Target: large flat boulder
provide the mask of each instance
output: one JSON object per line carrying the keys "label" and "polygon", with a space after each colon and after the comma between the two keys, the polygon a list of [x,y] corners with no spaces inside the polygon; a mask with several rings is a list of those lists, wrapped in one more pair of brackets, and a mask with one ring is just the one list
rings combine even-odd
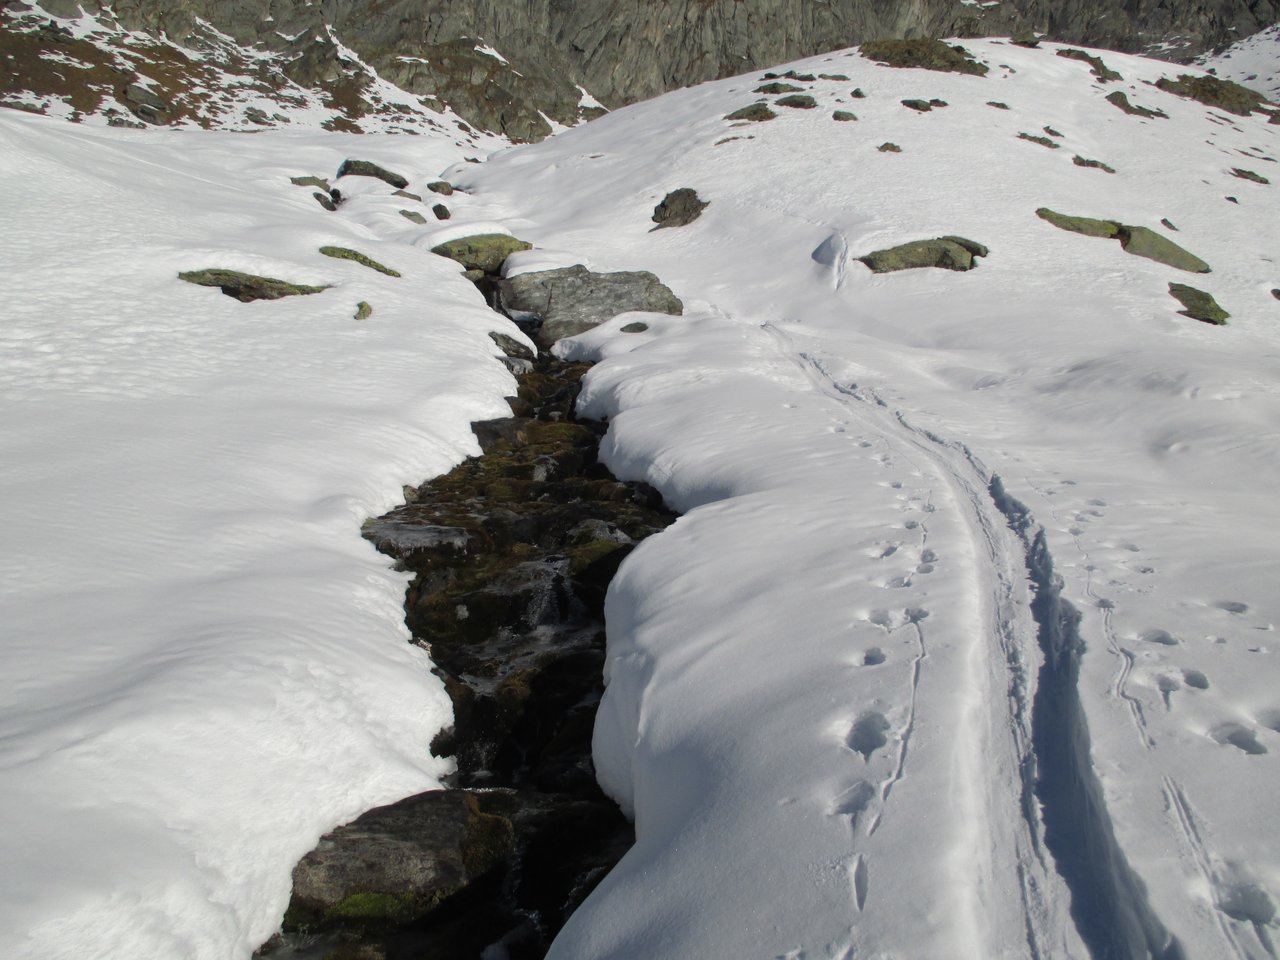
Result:
{"label": "large flat boulder", "polygon": [[643,271],[596,273],[579,264],[568,267],[521,274],[503,279],[499,285],[500,301],[504,309],[514,314],[532,315],[542,322],[536,337],[547,346],[558,340],[584,332],[624,312],[642,311],[679,315],[683,313],[683,303],[654,274]]}

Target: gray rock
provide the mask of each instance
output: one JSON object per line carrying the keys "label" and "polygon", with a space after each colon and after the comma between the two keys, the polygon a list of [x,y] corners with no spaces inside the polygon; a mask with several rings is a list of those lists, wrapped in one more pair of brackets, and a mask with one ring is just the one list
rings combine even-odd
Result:
{"label": "gray rock", "polygon": [[696,220],[710,203],[700,199],[694,189],[685,187],[672,191],[655,207],[652,219],[658,226],[653,229],[684,226]]}
{"label": "gray rock", "polygon": [[428,221],[420,212],[404,209],[399,210],[400,215],[414,223],[420,225],[425,225]]}
{"label": "gray rock", "polygon": [[582,265],[523,274],[502,280],[498,286],[502,306],[510,312],[534,315],[543,322],[537,337],[544,345],[584,332],[623,312],[642,311],[679,315],[683,313],[683,304],[654,274],[642,271],[607,273],[593,273]]}
{"label": "gray rock", "polygon": [[988,256],[988,250],[984,245],[958,236],[946,236],[940,238],[911,242],[891,248],[872,252],[858,259],[876,273],[884,273],[917,268],[934,267],[957,271],[968,271],[976,266],[975,258]]}
{"label": "gray rock", "polygon": [[454,192],[454,188],[449,182],[441,180],[427,184],[427,189],[432,192],[445,196],[451,196]]}
{"label": "gray rock", "polygon": [[338,178],[345,176],[362,176],[380,179],[398,189],[403,189],[407,187],[409,181],[404,177],[369,161],[348,159],[342,163],[337,173]]}
{"label": "gray rock", "polygon": [[432,206],[432,211],[438,220],[447,220],[451,218],[451,213],[447,206],[442,203],[437,203]]}
{"label": "gray rock", "polygon": [[322,837],[316,848],[299,862],[293,873],[292,921],[307,915],[317,927],[348,922],[367,923],[404,922],[432,911],[441,901],[502,866],[509,856],[514,842],[510,820],[481,812],[475,798],[464,790],[430,792],[373,810]]}

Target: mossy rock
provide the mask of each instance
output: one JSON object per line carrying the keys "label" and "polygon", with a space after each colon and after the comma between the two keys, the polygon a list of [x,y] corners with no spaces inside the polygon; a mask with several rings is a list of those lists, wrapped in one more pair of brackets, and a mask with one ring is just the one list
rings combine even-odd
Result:
{"label": "mossy rock", "polygon": [[756,103],[727,114],[723,119],[733,121],[752,121],[756,122],[767,121],[776,118],[777,114],[764,103]]}
{"label": "mossy rock", "polygon": [[1167,238],[1145,227],[1120,224],[1119,229],[1119,238],[1123,248],[1127,253],[1153,260],[1184,271],[1196,273],[1207,273],[1212,270],[1208,264]]}
{"label": "mossy rock", "polygon": [[178,279],[198,285],[217,287],[226,295],[244,302],[259,300],[274,300],[289,296],[316,294],[328,289],[328,285],[314,286],[296,284],[274,278],[248,274],[219,268],[178,273]]}
{"label": "mossy rock", "polygon": [[337,208],[331,196],[327,193],[318,191],[312,194],[313,198],[325,209],[330,212],[335,212]]}
{"label": "mossy rock", "polygon": [[451,213],[448,207],[442,203],[437,203],[432,206],[432,211],[438,220],[449,220],[451,217]]}
{"label": "mossy rock", "polygon": [[451,196],[455,191],[451,183],[442,180],[429,183],[427,187],[428,190],[444,196]]}
{"label": "mossy rock", "polygon": [[1230,316],[1215,300],[1211,294],[1185,284],[1169,283],[1169,293],[1181,302],[1184,309],[1178,313],[1196,320],[1214,325],[1224,325]]}
{"label": "mossy rock", "polygon": [[1125,93],[1121,91],[1115,91],[1104,98],[1127,114],[1144,118],[1162,118],[1167,119],[1169,115],[1158,109],[1151,109],[1130,103]]}
{"label": "mossy rock", "polygon": [[1111,174],[1115,174],[1116,170],[1107,164],[1097,160],[1085,158],[1076,154],[1073,158],[1073,164],[1081,167],[1099,169]]}
{"label": "mossy rock", "polygon": [[1179,75],[1176,80],[1162,78],[1155,83],[1158,89],[1197,101],[1208,106],[1218,108],[1236,115],[1247,116],[1267,102],[1265,95],[1236,83],[1210,76]]}
{"label": "mossy rock", "polygon": [[909,39],[871,41],[861,45],[860,52],[862,56],[887,66],[899,68],[917,68],[982,76],[987,75],[988,67],[977,61],[961,46],[950,46],[937,39],[919,38]]}
{"label": "mossy rock", "polygon": [[1047,137],[1020,132],[1016,138],[1044,146],[1051,149],[1059,149],[1060,145],[1053,140]]}
{"label": "mossy rock", "polygon": [[902,148],[895,143],[889,142],[885,142],[877,147],[877,151],[884,153],[902,153]]}
{"label": "mossy rock", "polygon": [[818,78],[822,80],[841,82],[845,82],[849,81],[850,77],[843,74],[819,74]]}
{"label": "mossy rock", "polygon": [[342,164],[337,173],[338,178],[345,176],[364,176],[382,180],[397,189],[405,189],[408,185],[407,179],[401,175],[388,170],[373,162],[361,160],[347,159]]}
{"label": "mossy rock", "polygon": [[647,331],[649,328],[648,324],[638,321],[634,321],[621,327],[620,331],[624,333],[639,333]]}
{"label": "mossy rock", "polygon": [[401,209],[399,213],[411,222],[418,225],[425,225],[427,222],[426,218],[420,213],[416,211]]}
{"label": "mossy rock", "polygon": [[331,258],[349,260],[388,276],[400,278],[402,274],[394,269],[390,268],[355,250],[348,248],[333,246],[325,246],[318,249],[321,254]]}
{"label": "mossy rock", "polygon": [[930,112],[932,109],[932,104],[928,101],[921,99],[905,99],[901,101],[901,105],[918,112]]}
{"label": "mossy rock", "polygon": [[1039,46],[1040,38],[1032,32],[1021,32],[1013,35],[1009,41],[1014,45],[1029,48],[1035,48]]}
{"label": "mossy rock", "polygon": [[1089,64],[1095,77],[1101,82],[1123,81],[1122,75],[1107,66],[1099,57],[1089,54],[1085,50],[1073,49],[1057,50],[1057,55],[1064,58],[1079,60]]}
{"label": "mossy rock", "polygon": [[996,101],[987,101],[987,105],[1002,110],[1009,110],[1010,108],[1007,103]]}
{"label": "mossy rock", "polygon": [[756,88],[753,92],[762,94],[773,95],[778,95],[803,91],[802,87],[791,84],[779,82],[771,82]]}
{"label": "mossy rock", "polygon": [[1067,215],[1043,207],[1036,210],[1037,216],[1060,229],[1092,237],[1112,239],[1117,238],[1121,232],[1118,222]]}
{"label": "mossy rock", "polygon": [[855,88],[850,92],[850,96],[855,99],[862,99],[866,98],[865,92],[860,88]]}
{"label": "mossy rock", "polygon": [[360,321],[367,319],[371,316],[373,311],[371,306],[368,302],[360,301],[357,305],[357,309],[353,319]]}
{"label": "mossy rock", "polygon": [[298,177],[291,177],[290,181],[293,185],[318,188],[327,192],[330,190],[330,185],[327,180],[314,176],[302,176]]}
{"label": "mossy rock", "polygon": [[532,244],[505,234],[483,234],[450,241],[432,248],[432,253],[452,259],[461,264],[468,270],[480,270],[487,274],[497,274],[506,258],[514,252],[532,249]]}
{"label": "mossy rock", "polygon": [[801,109],[811,109],[816,108],[817,102],[814,97],[806,94],[792,94],[787,96],[782,97],[775,101],[776,105],[785,107]]}
{"label": "mossy rock", "polygon": [[1267,178],[1255,172],[1242,168],[1232,168],[1231,174],[1237,178],[1246,180],[1265,185],[1271,183]]}
{"label": "mossy rock", "polygon": [[858,119],[856,115],[850,111],[840,110],[835,110],[832,115],[833,120],[840,122],[848,122],[855,121]]}
{"label": "mossy rock", "polygon": [[948,236],[933,239],[911,242],[883,250],[873,252],[858,259],[876,273],[884,273],[928,267],[933,267],[957,271],[968,271],[976,266],[975,258],[986,256],[989,250],[982,244],[956,236]]}

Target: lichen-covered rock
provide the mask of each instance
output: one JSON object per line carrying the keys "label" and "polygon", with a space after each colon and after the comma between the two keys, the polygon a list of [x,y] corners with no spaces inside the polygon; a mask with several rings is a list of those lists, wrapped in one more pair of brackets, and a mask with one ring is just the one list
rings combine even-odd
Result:
{"label": "lichen-covered rock", "polygon": [[776,105],[792,108],[803,109],[814,109],[817,105],[815,98],[810,95],[804,94],[793,94],[778,98],[775,102]]}
{"label": "lichen-covered rock", "polygon": [[1130,103],[1125,93],[1121,91],[1115,91],[1104,98],[1127,114],[1144,118],[1162,118],[1167,119],[1169,115],[1158,109],[1151,109]]}
{"label": "lichen-covered rock", "polygon": [[454,192],[454,188],[450,182],[441,180],[432,182],[427,185],[427,189],[432,192],[445,196],[451,196]]}
{"label": "lichen-covered rock", "polygon": [[858,119],[856,115],[850,111],[840,110],[835,110],[832,115],[832,119],[841,122],[848,122],[855,121]]}
{"label": "lichen-covered rock", "polygon": [[1097,160],[1085,158],[1076,154],[1073,158],[1073,164],[1081,167],[1099,169],[1107,173],[1113,174],[1116,172],[1114,168],[1103,162]]}
{"label": "lichen-covered rock", "polygon": [[1119,224],[1113,221],[1073,216],[1058,213],[1048,208],[1043,207],[1036,210],[1036,215],[1060,229],[1081,234],[1087,236],[1112,239],[1118,237],[1120,232]]}
{"label": "lichen-covered rock", "polygon": [[773,95],[778,95],[803,91],[802,87],[793,84],[778,82],[769,82],[757,88],[753,92],[762,94]]}
{"label": "lichen-covered rock", "polygon": [[455,260],[469,270],[479,270],[486,274],[497,274],[506,258],[513,252],[532,249],[532,245],[505,234],[484,234],[456,239],[431,248],[433,253]]}
{"label": "lichen-covered rock", "polygon": [[920,38],[898,40],[880,40],[863,43],[860,48],[860,53],[867,58],[888,66],[900,68],[919,68],[945,72],[955,72],[985,77],[989,67],[973,59],[963,46],[950,46],[937,39]]}
{"label": "lichen-covered rock", "polygon": [[1059,149],[1060,145],[1053,140],[1047,137],[1020,132],[1018,135],[1018,139],[1024,140],[1044,146],[1051,149]]}
{"label": "lichen-covered rock", "polygon": [[1215,300],[1211,294],[1185,284],[1169,283],[1169,293],[1181,302],[1184,308],[1180,313],[1193,319],[1215,325],[1224,325],[1230,316]]}
{"label": "lichen-covered rock", "polygon": [[287,296],[316,294],[326,290],[329,286],[313,286],[297,284],[269,277],[248,274],[219,268],[178,273],[178,278],[192,284],[217,287],[226,295],[244,302],[279,299]]}
{"label": "lichen-covered rock", "polygon": [[578,334],[625,312],[641,311],[681,315],[684,305],[654,274],[642,271],[607,273],[594,273],[581,264],[570,267],[522,274],[502,280],[498,286],[502,307],[511,313],[530,314],[542,321],[537,334],[538,341],[548,345],[560,339]]}
{"label": "lichen-covered rock", "polygon": [[371,305],[365,301],[360,301],[357,305],[357,309],[354,315],[354,319],[359,321],[367,319],[371,316],[373,311]]}
{"label": "lichen-covered rock", "polygon": [[378,262],[359,252],[349,248],[333,246],[325,246],[318,249],[320,253],[331,258],[349,260],[386,275],[399,278],[401,273]]}
{"label": "lichen-covered rock", "polygon": [[669,192],[655,208],[652,219],[658,226],[653,229],[684,226],[696,220],[710,203],[700,199],[694,189],[685,187]]}
{"label": "lichen-covered rock", "polygon": [[905,99],[901,101],[901,105],[918,112],[928,112],[932,110],[932,104],[928,101],[921,99]]}
{"label": "lichen-covered rock", "polygon": [[968,271],[976,266],[975,258],[988,256],[989,250],[984,245],[958,236],[947,236],[928,240],[914,241],[894,247],[873,252],[858,259],[876,273],[896,272],[901,270],[933,267],[957,271]]}
{"label": "lichen-covered rock", "polygon": [[406,209],[400,209],[399,214],[411,222],[420,225],[424,225],[428,222],[420,212]]}
{"label": "lichen-covered rock", "polygon": [[772,120],[778,115],[764,103],[755,103],[725,115],[724,119],[732,121],[751,121],[758,122]]}
{"label": "lichen-covered rock", "polygon": [[1237,83],[1211,76],[1182,75],[1175,80],[1166,77],[1156,81],[1157,88],[1237,115],[1246,116],[1266,103],[1266,98],[1260,93]]}
{"label": "lichen-covered rock", "polygon": [[1253,171],[1242,168],[1232,168],[1231,173],[1234,177],[1265,185],[1270,183],[1269,179]]}
{"label": "lichen-covered rock", "polygon": [[1184,271],[1196,273],[1208,273],[1211,269],[1208,264],[1167,238],[1145,227],[1119,224],[1119,238],[1123,248],[1127,253],[1153,260]]}
{"label": "lichen-covered rock", "polygon": [[1085,51],[1076,49],[1065,49],[1057,51],[1057,55],[1064,58],[1079,60],[1089,64],[1096,79],[1100,82],[1119,81],[1123,80],[1122,75],[1107,66],[1100,57],[1089,54]]}
{"label": "lichen-covered rock", "polygon": [[345,176],[363,176],[379,179],[398,189],[405,189],[408,185],[408,180],[401,175],[388,170],[370,161],[347,159],[341,165],[337,173],[338,178]]}
{"label": "lichen-covered rock", "polygon": [[330,185],[327,180],[314,176],[300,176],[296,177],[291,177],[290,181],[293,185],[319,188],[327,193],[330,189]]}

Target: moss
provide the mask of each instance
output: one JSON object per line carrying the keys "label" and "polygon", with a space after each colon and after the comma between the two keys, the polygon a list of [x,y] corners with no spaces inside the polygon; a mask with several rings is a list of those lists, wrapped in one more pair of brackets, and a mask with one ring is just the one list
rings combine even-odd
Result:
{"label": "moss", "polygon": [[1108,173],[1114,174],[1116,171],[1109,165],[1100,161],[1092,159],[1087,159],[1076,154],[1073,158],[1073,163],[1077,166],[1088,168],[1100,169]]}
{"label": "moss", "polygon": [[371,316],[373,311],[371,306],[368,302],[360,301],[357,305],[357,309],[353,319],[360,321],[367,319]]}
{"label": "moss", "polygon": [[778,115],[765,104],[761,103],[756,103],[727,114],[723,119],[733,121],[753,121],[758,122],[772,120]]}
{"label": "moss", "polygon": [[532,245],[505,234],[482,234],[450,241],[432,248],[433,253],[455,260],[469,270],[480,270],[487,274],[497,274],[506,258],[513,252],[532,249]]}
{"label": "moss", "polygon": [[414,898],[401,895],[379,892],[360,892],[349,895],[329,910],[330,919],[334,918],[399,922],[411,918],[416,911]]}
{"label": "moss", "polygon": [[1109,102],[1127,114],[1144,118],[1168,118],[1167,114],[1158,109],[1150,109],[1130,103],[1125,93],[1121,91],[1116,91],[1104,98]]}
{"label": "moss", "polygon": [[985,77],[989,67],[977,61],[962,47],[948,45],[937,39],[920,38],[912,39],[870,41],[861,45],[860,52],[862,56],[888,66],[899,68],[918,68],[946,72],[954,72]]}
{"label": "moss", "polygon": [[1060,229],[1081,234],[1086,236],[1112,239],[1119,236],[1120,228],[1118,222],[1066,215],[1043,207],[1036,210],[1036,215]]}
{"label": "moss", "polygon": [[576,576],[581,574],[594,564],[622,550],[629,551],[631,547],[613,540],[605,539],[599,539],[569,548],[567,552],[570,562],[570,572]]}
{"label": "moss", "polygon": [[1101,82],[1120,81],[1124,79],[1118,72],[1110,68],[1098,57],[1089,54],[1085,51],[1077,49],[1065,49],[1057,51],[1057,55],[1064,58],[1079,60],[1089,64],[1095,77]]}
{"label": "moss", "polygon": [[178,279],[198,285],[219,287],[224,294],[244,302],[279,299],[287,296],[316,294],[326,290],[328,286],[311,286],[292,283],[278,279],[222,269],[207,269],[178,273]]}
{"label": "moss", "polygon": [[1260,93],[1236,83],[1209,76],[1179,75],[1176,80],[1162,78],[1155,83],[1157,88],[1237,115],[1246,116],[1266,103],[1266,98]]}
{"label": "moss", "polygon": [[792,94],[787,96],[782,97],[775,101],[776,105],[792,108],[805,109],[812,109],[816,107],[817,103],[814,97],[806,94]]}
{"label": "moss", "polygon": [[769,95],[778,95],[802,91],[802,87],[792,84],[777,82],[771,82],[757,88],[752,92]]}
{"label": "moss", "polygon": [[467,796],[466,801],[470,817],[468,832],[462,846],[462,856],[464,868],[468,876],[474,879],[482,876],[505,863],[514,846],[514,830],[511,820],[491,813],[482,812],[475,797]]}
{"label": "moss", "polygon": [[1241,168],[1232,168],[1231,173],[1235,177],[1266,185],[1271,182],[1265,177],[1249,170]]}
{"label": "moss", "polygon": [[1031,142],[1053,149],[1059,149],[1061,145],[1047,137],[1020,132],[1017,136],[1019,139]]}
{"label": "moss", "polygon": [[1184,309],[1178,313],[1196,320],[1214,325],[1224,325],[1230,316],[1215,300],[1210,293],[1182,284],[1169,283],[1169,293],[1183,304]]}
{"label": "moss", "polygon": [[381,264],[365,255],[349,248],[333,246],[324,246],[319,248],[319,252],[328,257],[352,261],[386,275],[399,278],[403,275],[397,271]]}

